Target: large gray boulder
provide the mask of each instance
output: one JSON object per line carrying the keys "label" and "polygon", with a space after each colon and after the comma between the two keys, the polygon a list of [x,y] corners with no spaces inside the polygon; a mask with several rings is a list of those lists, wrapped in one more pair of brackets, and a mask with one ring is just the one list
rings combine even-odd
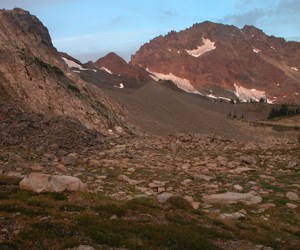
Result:
{"label": "large gray boulder", "polygon": [[71,191],[75,191],[86,192],[87,190],[87,186],[77,178],[76,177],[60,175],[49,175],[41,173],[32,173],[26,176],[25,176],[23,180],[21,181],[19,185],[22,190],[26,190],[36,192],[38,193],[43,192],[56,192]]}
{"label": "large gray boulder", "polygon": [[246,193],[245,193],[225,192],[227,193],[215,194],[203,196],[203,200],[207,203],[212,204],[234,204],[241,203],[247,205],[251,205],[260,203],[263,199],[259,196],[258,196],[251,192],[247,193]]}

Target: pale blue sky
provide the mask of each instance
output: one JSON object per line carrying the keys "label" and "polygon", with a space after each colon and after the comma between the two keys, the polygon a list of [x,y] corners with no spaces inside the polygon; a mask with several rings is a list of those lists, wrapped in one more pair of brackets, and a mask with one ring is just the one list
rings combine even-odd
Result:
{"label": "pale blue sky", "polygon": [[179,31],[200,22],[209,21],[231,24],[242,27],[246,24],[258,27],[268,34],[286,38],[288,40],[300,40],[300,0],[213,0],[142,0],[59,0],[0,0],[0,8],[10,9],[16,7],[20,7],[28,10],[39,18],[49,30],[54,44],[61,51],[66,52],[84,62],[88,60],[95,60],[111,51],[116,52],[127,60],[144,43],[161,34],[165,34],[172,30]]}

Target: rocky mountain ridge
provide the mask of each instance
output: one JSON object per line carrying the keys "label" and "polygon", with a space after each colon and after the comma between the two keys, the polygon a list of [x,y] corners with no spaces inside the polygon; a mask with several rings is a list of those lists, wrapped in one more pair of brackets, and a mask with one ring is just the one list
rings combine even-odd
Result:
{"label": "rocky mountain ridge", "polygon": [[267,98],[270,103],[281,103],[288,102],[300,104],[300,42],[287,42],[283,39],[267,35],[260,30],[252,26],[246,26],[242,29],[232,26],[208,22],[204,22],[179,32],[170,32],[165,36],[160,36],[143,45],[131,58],[131,64],[140,66],[148,70],[154,79],[162,79],[171,80],[178,86],[187,91],[205,95],[213,99],[239,99],[243,101],[257,101],[261,98]]}
{"label": "rocky mountain ridge", "polygon": [[94,129],[102,133],[107,133],[108,129],[112,128],[123,123],[122,114],[122,109],[114,102],[102,94],[101,90],[82,80],[73,72],[69,69],[59,53],[53,45],[47,28],[35,17],[28,12],[21,9],[16,9],[12,10],[0,10],[0,79],[1,99],[10,102],[24,112],[34,112],[42,114],[48,117],[62,116],[74,119],[81,123],[86,127],[90,129]]}

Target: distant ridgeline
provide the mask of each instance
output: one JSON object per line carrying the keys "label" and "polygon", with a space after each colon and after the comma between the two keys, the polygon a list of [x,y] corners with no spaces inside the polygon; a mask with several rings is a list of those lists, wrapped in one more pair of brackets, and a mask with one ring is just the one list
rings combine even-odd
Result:
{"label": "distant ridgeline", "polygon": [[268,119],[272,119],[272,118],[288,116],[293,115],[300,115],[300,106],[284,104],[283,104],[278,108],[272,108],[272,109],[269,114]]}

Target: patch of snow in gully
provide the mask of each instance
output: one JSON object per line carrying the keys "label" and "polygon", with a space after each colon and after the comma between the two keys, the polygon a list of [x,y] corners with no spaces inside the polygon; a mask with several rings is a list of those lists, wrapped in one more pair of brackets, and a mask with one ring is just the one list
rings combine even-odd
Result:
{"label": "patch of snow in gully", "polygon": [[202,38],[203,45],[199,45],[196,49],[192,50],[185,50],[187,53],[194,57],[198,57],[207,52],[212,50],[216,49],[215,44],[215,43],[208,39],[206,39]]}

